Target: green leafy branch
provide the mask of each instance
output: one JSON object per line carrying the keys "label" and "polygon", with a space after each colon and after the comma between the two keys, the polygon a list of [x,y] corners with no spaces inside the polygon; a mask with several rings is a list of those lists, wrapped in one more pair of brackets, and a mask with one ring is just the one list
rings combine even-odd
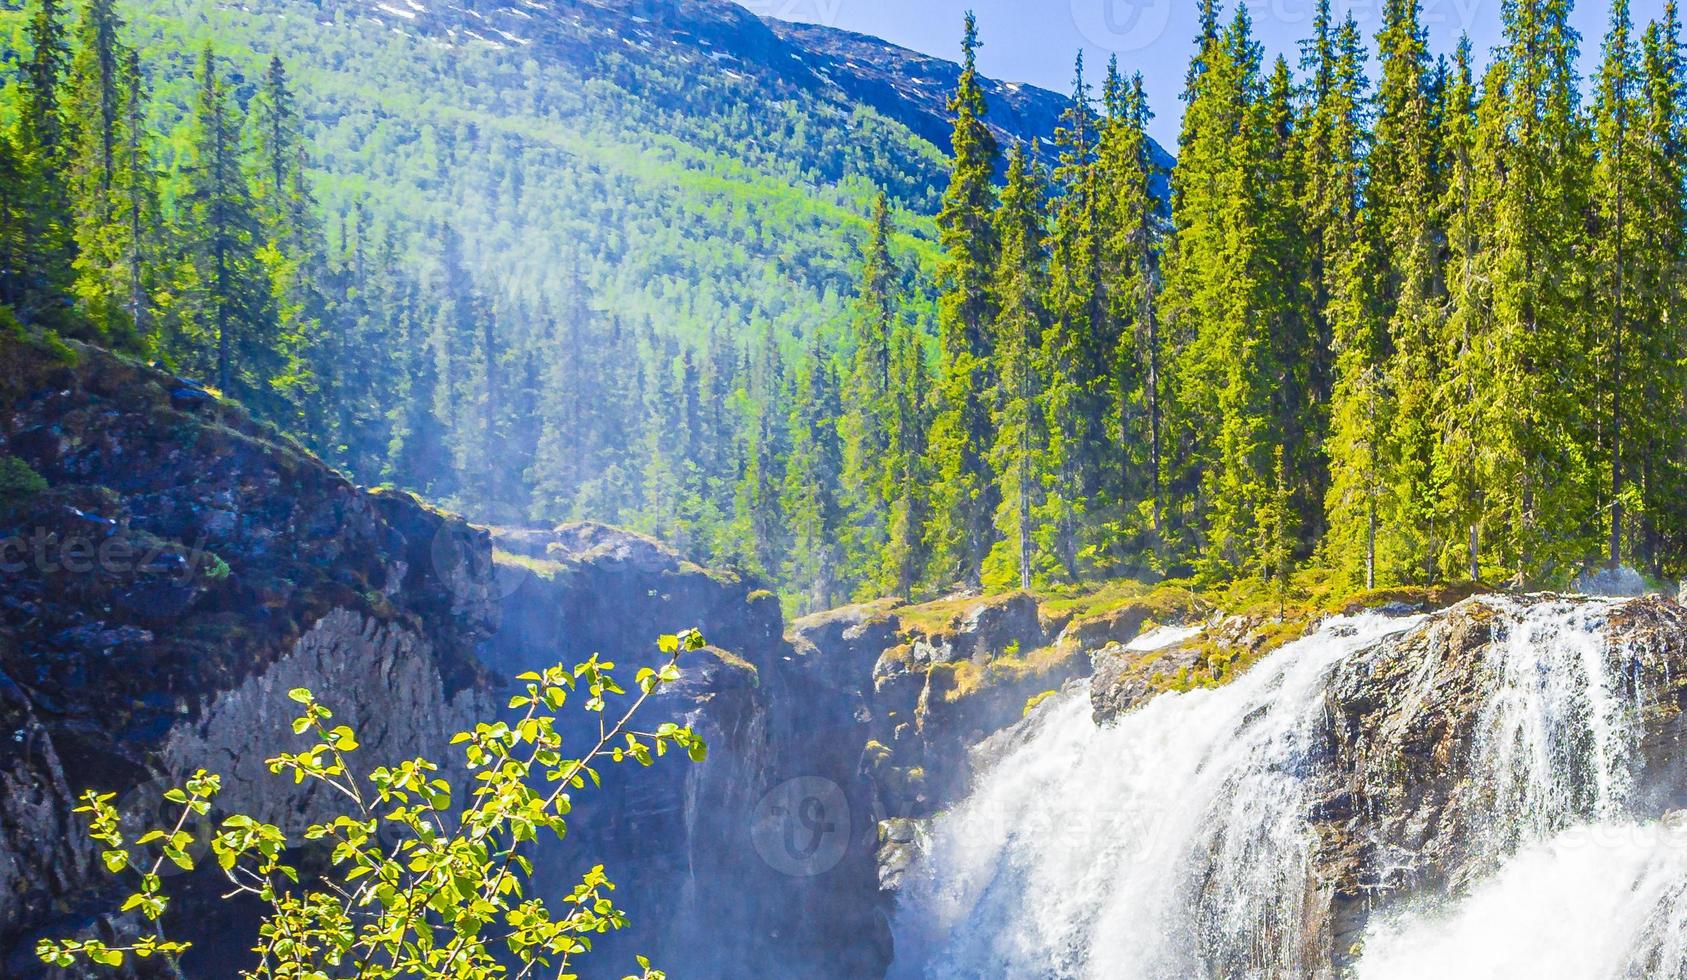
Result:
{"label": "green leafy branch", "polygon": [[[472,785],[463,806],[437,764],[418,757],[356,777],[346,758],[360,747],[356,734],[305,688],[288,692],[303,712],[291,723],[294,735],[310,736],[310,747],[266,760],[271,773],[320,784],[345,801],[344,812],[306,828],[300,841],[249,815],[233,814],[219,824],[209,844],[218,869],[232,887],[224,897],[253,896],[267,907],[253,947],[258,964],[240,975],[252,980],[415,977],[445,980],[545,976],[566,980],[595,937],[627,926],[628,916],[610,897],[615,887],[601,864],[591,867],[554,909],[527,891],[534,868],[526,850],[546,835],[562,840],[575,792],[602,785],[598,766],[633,760],[646,767],[675,748],[697,763],[706,759],[706,743],[689,728],[666,722],[649,732],[632,724],[651,696],[680,677],[678,658],[705,645],[700,633],[689,631],[659,638],[660,665],[637,671],[634,695],[611,721],[610,705],[628,694],[613,677],[614,664],[594,656],[570,669],[561,665],[517,676],[524,688],[508,702],[517,720],[480,723],[450,740],[461,747]],[[121,966],[130,958],[162,957],[175,966],[190,944],[167,939],[161,922],[170,904],[161,875],[166,861],[187,872],[196,869],[191,824],[207,816],[220,789],[220,777],[201,770],[163,797],[178,808],[173,824],[127,840],[111,793],[86,792],[76,812],[87,815],[106,870],[137,882],[120,911],[139,913],[149,931],[123,946],[92,939],[41,940],[36,952],[47,964]],[[566,756],[556,717],[572,695],[598,719],[596,743],[578,757]],[[288,856],[301,846],[327,848],[331,871],[306,884]],[[659,980],[665,976],[641,956],[633,980]]]}

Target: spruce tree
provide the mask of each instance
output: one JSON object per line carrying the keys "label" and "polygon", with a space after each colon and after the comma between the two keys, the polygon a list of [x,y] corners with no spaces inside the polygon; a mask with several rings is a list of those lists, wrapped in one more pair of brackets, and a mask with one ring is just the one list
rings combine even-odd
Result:
{"label": "spruce tree", "polygon": [[1059,476],[1045,470],[1044,454],[1052,449],[1045,433],[1052,420],[1044,412],[1046,389],[1037,358],[1047,317],[1043,305],[1047,284],[1042,176],[1024,143],[1013,147],[996,221],[1001,250],[995,278],[998,313],[995,330],[996,390],[992,396],[995,442],[990,456],[1001,500],[995,523],[1003,535],[986,560],[984,583],[995,588],[1011,584],[1028,591],[1033,584],[1041,538],[1037,521],[1044,497],[1060,493]]}
{"label": "spruce tree", "polygon": [[898,320],[898,275],[890,249],[891,224],[887,196],[881,191],[875,202],[868,240],[863,251],[847,352],[849,366],[844,388],[840,434],[842,441],[842,486],[849,514],[845,536],[849,568],[866,569],[887,542],[891,500],[896,492],[891,472],[890,441],[895,409],[891,385],[892,347]]}
{"label": "spruce tree", "polygon": [[809,350],[797,372],[789,418],[790,446],[785,469],[781,503],[790,527],[790,549],[784,572],[785,580],[799,593],[803,613],[830,609],[841,595],[842,559],[839,537],[843,515],[837,493],[843,465],[842,452],[837,425],[842,410],[831,353],[815,345]]}
{"label": "spruce tree", "polygon": [[[1247,128],[1249,186],[1254,200],[1248,218],[1255,239],[1248,251],[1256,293],[1250,302],[1251,312],[1261,319],[1265,354],[1254,365],[1248,384],[1264,386],[1266,412],[1275,445],[1284,449],[1287,491],[1292,515],[1292,546],[1297,556],[1306,551],[1305,540],[1318,532],[1329,471],[1322,449],[1329,423],[1328,375],[1329,343],[1318,321],[1309,284],[1314,278],[1315,241],[1309,237],[1299,202],[1307,197],[1308,178],[1304,135],[1297,124],[1292,73],[1285,58],[1277,58]],[[1263,494],[1276,484],[1271,459],[1251,453],[1255,492]]]}
{"label": "spruce tree", "polygon": [[1607,560],[1615,567],[1623,558],[1624,518],[1632,512],[1628,476],[1638,470],[1639,458],[1633,448],[1654,444],[1646,430],[1656,414],[1644,410],[1648,353],[1669,353],[1671,348],[1634,335],[1633,328],[1643,315],[1644,292],[1651,275],[1646,263],[1656,260],[1644,243],[1645,224],[1635,209],[1662,201],[1648,201],[1642,77],[1628,0],[1614,0],[1601,63],[1594,85],[1593,133],[1596,156],[1593,185],[1596,225],[1591,256],[1594,263],[1595,315],[1600,328],[1596,347],[1588,353],[1598,362],[1600,464],[1607,469]]}
{"label": "spruce tree", "polygon": [[1490,166],[1504,175],[1497,193],[1493,227],[1491,356],[1493,376],[1481,392],[1485,407],[1484,438],[1492,463],[1484,472],[1485,500],[1500,536],[1491,543],[1519,583],[1566,571],[1596,549],[1600,530],[1597,471],[1591,454],[1593,372],[1586,314],[1590,292],[1585,238],[1591,161],[1575,83],[1576,34],[1569,22],[1569,0],[1519,0],[1505,8],[1506,43],[1498,60],[1503,72],[1499,89],[1484,91],[1482,110],[1497,116],[1506,136]]}
{"label": "spruce tree", "polygon": [[29,207],[24,191],[26,180],[25,163],[9,133],[0,132],[0,305],[13,310],[23,304],[30,271],[27,267]]}
{"label": "spruce tree", "polygon": [[1051,529],[1053,557],[1069,582],[1083,577],[1089,563],[1085,555],[1103,511],[1099,495],[1107,435],[1105,427],[1109,356],[1113,348],[1108,300],[1103,292],[1099,177],[1096,164],[1097,123],[1080,53],[1076,63],[1073,94],[1054,136],[1059,158],[1053,177],[1056,199],[1054,227],[1049,244],[1049,324],[1042,341],[1040,367],[1045,379],[1040,399],[1046,414],[1048,483],[1039,519]]}
{"label": "spruce tree", "polygon": [[263,239],[260,255],[276,302],[278,352],[284,366],[272,383],[303,430],[319,434],[325,442],[334,439],[330,406],[336,399],[344,355],[334,332],[326,328],[327,301],[321,290],[327,275],[324,244],[316,215],[318,209],[308,182],[306,140],[284,64],[278,56],[271,58],[253,102],[251,111],[253,198]]}
{"label": "spruce tree", "polygon": [[951,175],[939,215],[939,319],[941,362],[934,394],[935,410],[927,445],[933,479],[931,520],[927,530],[935,580],[978,583],[982,561],[996,538],[991,522],[997,504],[987,456],[991,442],[989,393],[992,389],[990,336],[995,318],[991,281],[998,250],[992,219],[996,199],[992,181],[999,154],[995,138],[984,122],[985,101],[976,66],[977,34],[975,20],[969,12],[965,20],[962,73],[948,107],[954,118]]}
{"label": "spruce tree", "polygon": [[1387,580],[1426,581],[1434,578],[1451,530],[1441,514],[1433,464],[1440,439],[1435,402],[1443,366],[1439,341],[1446,294],[1441,275],[1442,251],[1446,233],[1437,217],[1443,196],[1441,132],[1448,122],[1438,117],[1432,73],[1417,0],[1390,0],[1379,37],[1380,75],[1376,129],[1369,158],[1364,227],[1376,251],[1375,302],[1389,352],[1380,374],[1390,405],[1382,458],[1386,461],[1382,515],[1385,534],[1376,563]]}
{"label": "spruce tree", "polygon": [[1110,357],[1109,429],[1118,445],[1112,450],[1111,515],[1120,532],[1115,548],[1129,544],[1142,548],[1141,526],[1146,522],[1147,546],[1163,566],[1168,535],[1164,511],[1165,466],[1163,445],[1165,352],[1158,313],[1163,218],[1155,189],[1162,176],[1153,157],[1146,126],[1151,117],[1140,72],[1127,83],[1119,78],[1114,58],[1105,87],[1106,119],[1099,142],[1097,167],[1100,175],[1103,279],[1111,319],[1117,326]]}
{"label": "spruce tree", "polygon": [[308,141],[286,66],[279,57],[271,57],[253,99],[251,111],[253,194],[267,241],[296,265],[320,275],[325,251],[318,204],[310,185]]}
{"label": "spruce tree", "polygon": [[[1171,365],[1176,399],[1168,424],[1169,459],[1178,463],[1167,479],[1179,518],[1198,539],[1190,544],[1201,547],[1210,499],[1198,489],[1216,456],[1214,434],[1222,416],[1216,399],[1224,360],[1216,349],[1223,324],[1235,312],[1230,290],[1247,286],[1243,270],[1231,248],[1232,203],[1244,193],[1245,175],[1232,152],[1232,135],[1243,130],[1243,117],[1253,84],[1249,64],[1238,65],[1223,35],[1214,28],[1203,32],[1190,68],[1178,165],[1172,173],[1172,228],[1164,260],[1163,316],[1176,356]],[[1208,24],[1213,5],[1209,1],[1204,8]]]}
{"label": "spruce tree", "polygon": [[[784,497],[790,489],[785,470],[797,439],[814,439],[814,435],[794,430],[799,418],[790,413],[806,409],[799,396],[794,407],[786,392],[786,370],[777,339],[770,326],[765,327],[752,370],[740,374],[741,382],[731,399],[736,416],[734,447],[740,458],[732,490],[733,520],[728,539],[716,543],[715,552],[731,555],[739,566],[762,578],[778,577],[791,562],[791,549],[796,543],[788,531]],[[703,451],[710,456],[728,455],[728,445],[721,443]],[[831,468],[825,477],[833,483],[826,491],[833,493],[839,470]],[[718,346],[706,358],[711,364],[726,353]],[[823,423],[833,428],[832,441],[836,440],[836,414]],[[723,372],[713,368],[704,375],[720,377]],[[819,391],[811,385],[808,395]],[[704,438],[720,438],[719,432]],[[813,564],[803,566],[813,571]]]}
{"label": "spruce tree", "polygon": [[1504,82],[1504,65],[1492,65],[1485,81],[1495,99],[1479,103],[1472,71],[1470,41],[1461,38],[1437,114],[1443,132],[1442,143],[1446,183],[1439,213],[1447,238],[1444,279],[1448,294],[1437,348],[1441,367],[1434,387],[1432,404],[1440,434],[1434,457],[1432,482],[1437,489],[1436,513],[1450,531],[1439,561],[1442,576],[1481,580],[1486,517],[1484,466],[1489,456],[1483,441],[1485,415],[1479,393],[1492,374],[1487,342],[1492,322],[1491,238],[1497,197],[1497,174],[1494,168],[1503,134],[1504,116],[1495,110]]}
{"label": "spruce tree", "polygon": [[1386,506],[1387,434],[1392,426],[1385,376],[1389,345],[1372,298],[1374,231],[1360,220],[1368,135],[1365,117],[1366,95],[1357,27],[1350,15],[1338,29],[1328,29],[1328,3],[1320,4],[1320,33],[1311,46],[1315,87],[1301,139],[1306,153],[1305,203],[1314,276],[1312,308],[1334,356],[1326,447],[1331,477],[1325,503],[1328,532],[1325,549],[1330,560],[1345,571],[1361,570],[1367,588],[1376,587],[1377,541]]}
{"label": "spruce tree", "polygon": [[148,95],[138,52],[131,48],[125,50],[120,68],[121,89],[113,172],[113,217],[104,245],[117,287],[127,334],[138,342],[142,351],[153,355],[169,348],[170,340],[159,333],[158,290],[165,260],[164,223],[148,111]]}
{"label": "spruce tree", "polygon": [[277,346],[270,314],[268,284],[257,255],[261,232],[246,180],[242,150],[240,113],[209,45],[201,53],[192,123],[186,193],[182,203],[182,236],[190,258],[192,278],[188,286],[186,329],[193,341],[207,343],[212,351],[210,362],[218,386],[227,393],[267,405],[268,383],[278,369]]}
{"label": "spruce tree", "polygon": [[62,92],[70,66],[71,52],[64,21],[64,13],[59,0],[34,0],[28,12],[25,33],[30,49],[21,66],[18,128],[20,140],[29,152],[39,154],[42,163],[49,172],[61,168],[68,150]]}
{"label": "spruce tree", "polygon": [[77,26],[65,103],[70,138],[65,161],[72,212],[76,278],[75,292],[98,335],[108,338],[128,332],[124,309],[129,299],[120,252],[112,245],[123,233],[117,209],[121,194],[116,185],[120,131],[125,100],[124,67],[128,55],[118,39],[121,25],[112,0],[85,0]]}
{"label": "spruce tree", "polygon": [[528,479],[534,490],[534,518],[551,523],[579,516],[578,498],[591,473],[589,433],[591,413],[590,339],[595,327],[590,297],[577,258],[569,263],[567,300],[556,315],[545,317],[544,387],[548,395],[539,405],[540,431],[533,470]]}
{"label": "spruce tree", "polygon": [[1681,566],[1687,541],[1687,429],[1674,421],[1687,417],[1687,379],[1684,375],[1683,279],[1687,274],[1687,201],[1683,197],[1684,175],[1682,119],[1685,110],[1681,26],[1676,2],[1669,0],[1662,18],[1648,25],[1641,42],[1641,87],[1638,123],[1642,197],[1630,210],[1642,227],[1638,240],[1641,257],[1631,282],[1637,301],[1636,319],[1628,333],[1632,382],[1628,417],[1646,423],[1639,429],[1630,421],[1628,482],[1639,485],[1639,515],[1632,532],[1640,557],[1655,574]]}
{"label": "spruce tree", "polygon": [[74,327],[63,300],[74,280],[74,240],[70,201],[63,175],[69,150],[62,99],[70,57],[62,9],[58,0],[36,0],[29,12],[24,33],[30,48],[22,63],[19,81],[18,117],[14,141],[20,179],[14,188],[20,200],[19,257],[10,304],[23,320],[61,328]]}
{"label": "spruce tree", "polygon": [[891,474],[896,491],[892,497],[889,537],[881,578],[894,594],[912,598],[922,576],[931,563],[928,530],[932,509],[929,481],[927,434],[932,422],[931,400],[926,396],[932,382],[924,339],[908,324],[900,326],[893,343],[892,380],[896,406],[890,444]]}
{"label": "spruce tree", "polygon": [[1289,139],[1288,68],[1280,63],[1267,90],[1260,82],[1260,54],[1245,6],[1240,8],[1226,30],[1201,51],[1185,128],[1195,135],[1174,172],[1174,237],[1166,259],[1167,314],[1181,347],[1177,365],[1179,428],[1189,466],[1181,480],[1194,491],[1194,526],[1201,539],[1196,568],[1208,580],[1255,573],[1260,567],[1255,529],[1273,483],[1273,450],[1285,405],[1274,325],[1292,321],[1292,278],[1281,276],[1285,228],[1278,227],[1294,182],[1280,171]]}

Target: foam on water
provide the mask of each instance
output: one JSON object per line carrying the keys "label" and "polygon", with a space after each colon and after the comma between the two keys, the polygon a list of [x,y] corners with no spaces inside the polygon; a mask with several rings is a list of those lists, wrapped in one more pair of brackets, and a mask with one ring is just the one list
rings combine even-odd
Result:
{"label": "foam on water", "polygon": [[1359,980],[1422,980],[1426,978],[1530,978],[1534,980],[1600,980],[1622,978],[1674,978],[1687,976],[1687,828],[1658,824],[1596,824],[1577,827],[1515,853],[1498,872],[1456,903],[1421,902],[1371,923],[1358,972]]}

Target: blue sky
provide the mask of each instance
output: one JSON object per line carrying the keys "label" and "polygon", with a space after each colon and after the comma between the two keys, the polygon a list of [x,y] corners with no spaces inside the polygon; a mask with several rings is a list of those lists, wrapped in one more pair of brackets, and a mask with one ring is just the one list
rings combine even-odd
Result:
{"label": "blue sky", "polygon": [[[952,58],[956,55],[963,12],[970,7],[978,15],[983,46],[979,61],[987,74],[1008,80],[1025,81],[1062,92],[1069,90],[1074,53],[1081,47],[1098,74],[1108,56],[1116,52],[1125,71],[1143,72],[1155,112],[1154,135],[1169,147],[1175,142],[1181,105],[1178,100],[1195,30],[1196,0],[736,0],[761,15],[825,24],[878,36],[910,48]],[[1467,30],[1481,55],[1499,39],[1502,0],[1421,0],[1434,51],[1451,51],[1461,33]],[[1270,58],[1281,51],[1297,64],[1298,43],[1309,33],[1315,0],[1253,0],[1249,7]],[[1573,15],[1582,39],[1583,73],[1592,71],[1609,15],[1610,3],[1582,1]],[[1332,0],[1338,17],[1350,9],[1368,36],[1376,34],[1384,0]],[[1665,0],[1632,0],[1634,20],[1642,23],[1660,14]]]}

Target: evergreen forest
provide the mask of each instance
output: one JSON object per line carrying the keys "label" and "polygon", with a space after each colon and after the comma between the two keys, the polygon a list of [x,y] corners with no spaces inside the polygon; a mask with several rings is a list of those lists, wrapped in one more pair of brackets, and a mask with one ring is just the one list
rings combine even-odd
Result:
{"label": "evergreen forest", "polygon": [[[206,42],[214,33],[165,0],[31,0],[0,11],[0,315],[6,330],[102,345],[167,367],[234,400],[361,482],[404,487],[489,524],[600,520],[653,533],[698,559],[765,580],[803,612],[858,598],[1058,586],[1120,577],[1277,582],[1310,568],[1359,588],[1474,580],[1555,586],[1593,567],[1626,563],[1659,578],[1687,573],[1687,74],[1676,4],[1645,25],[1614,0],[1605,36],[1584,42],[1569,25],[1570,0],[1506,0],[1501,46],[1430,51],[1418,0],[1389,0],[1374,37],[1320,0],[1311,34],[1293,58],[1263,51],[1245,5],[1204,0],[1185,85],[1175,167],[1165,173],[1140,75],[1078,60],[1067,107],[1047,145],[999,125],[975,62],[980,24],[963,24],[948,146],[939,151],[893,120],[859,112],[846,146],[806,119],[801,100],[716,113],[706,128],[684,110],[685,77],[635,67],[565,90],[531,77],[495,89],[533,103],[452,117],[415,93],[412,118],[363,118],[310,86],[359,50],[339,20],[322,20],[315,50],[290,54]],[[551,154],[506,123],[516,110],[549,120],[583,112],[586,136]],[[484,162],[471,208],[430,169],[471,141]],[[524,239],[502,215],[553,198],[572,202],[543,238]],[[625,206],[662,250],[591,215]],[[455,77],[468,88],[493,54],[468,44]],[[763,171],[728,159],[746,140],[765,149]],[[602,169],[608,158],[646,169],[641,182]],[[1577,75],[1582,44],[1597,44],[1596,72]],[[710,88],[698,104],[745,106]],[[691,143],[654,137],[691,126]]]}

